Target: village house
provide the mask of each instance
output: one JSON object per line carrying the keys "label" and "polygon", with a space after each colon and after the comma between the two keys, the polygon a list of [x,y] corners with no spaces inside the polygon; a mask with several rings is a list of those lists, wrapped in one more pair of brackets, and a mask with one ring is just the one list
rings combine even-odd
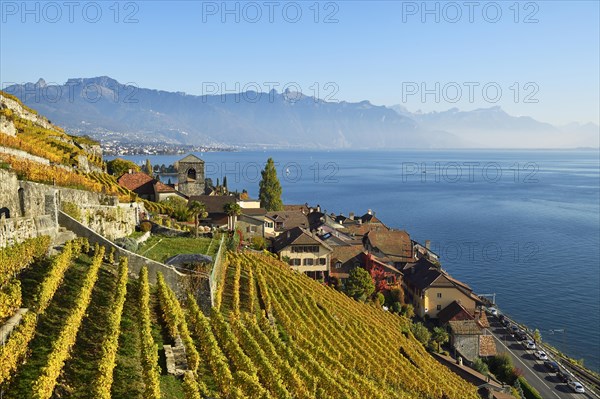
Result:
{"label": "village house", "polygon": [[274,232],[276,236],[283,232],[296,227],[300,227],[304,229],[309,229],[309,224],[307,216],[302,210],[291,210],[287,211],[273,211],[267,212],[266,216],[273,221],[274,225]]}
{"label": "village house", "polygon": [[236,197],[232,195],[214,196],[216,195],[194,195],[189,198],[189,202],[197,201],[205,205],[205,209],[208,215],[202,222],[204,224],[210,225],[211,227],[226,228],[228,224],[229,217],[225,212],[224,208],[226,204],[232,203],[236,203],[237,201]]}
{"label": "village house", "polygon": [[461,356],[470,362],[474,361],[477,357],[484,358],[497,355],[497,351],[493,336],[485,333],[485,330],[474,320],[450,320],[447,324],[450,335],[450,344],[455,351],[457,356]]}
{"label": "village house", "polygon": [[187,197],[182,193],[178,191],[173,187],[165,184],[143,172],[134,172],[131,170],[124,174],[117,179],[119,185],[137,194],[140,198],[155,202],[159,202],[171,197],[176,197],[187,200]]}
{"label": "village house", "polygon": [[275,237],[274,222],[267,214],[267,211],[263,208],[242,208],[240,214],[237,219],[237,228],[243,233],[245,240],[256,236],[260,236],[266,238]]}
{"label": "village house", "polygon": [[412,303],[416,314],[423,319],[426,315],[431,318],[437,318],[439,313],[454,301],[458,302],[470,315],[475,315],[476,307],[481,305],[481,300],[475,295],[469,286],[453,278],[438,265],[433,263],[424,257],[415,262],[406,264],[402,270],[403,274],[403,286],[407,303]]}
{"label": "village house", "polygon": [[370,231],[366,233],[363,240],[365,248],[367,252],[374,255],[382,261],[400,269],[408,262],[414,262],[416,258],[412,240],[406,231],[396,230],[388,231]]}
{"label": "village house", "polygon": [[273,252],[279,255],[280,259],[287,261],[292,269],[306,274],[310,277],[321,280],[326,280],[328,277],[332,248],[321,240],[317,235],[301,227],[295,227],[283,232],[273,239],[272,247]]}
{"label": "village house", "polygon": [[356,245],[340,245],[332,246],[331,260],[329,274],[330,278],[337,279],[342,287],[345,287],[350,272],[354,269],[360,267],[365,269],[366,263],[366,256],[362,244]]}

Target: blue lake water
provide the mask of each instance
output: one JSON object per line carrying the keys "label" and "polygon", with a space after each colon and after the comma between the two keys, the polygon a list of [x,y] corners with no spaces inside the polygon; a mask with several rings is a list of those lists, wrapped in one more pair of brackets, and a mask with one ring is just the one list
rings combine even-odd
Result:
{"label": "blue lake water", "polygon": [[[575,358],[584,358],[586,366],[598,371],[600,367],[600,161],[598,151],[463,151],[407,150],[403,151],[263,151],[208,153],[198,154],[206,163],[206,175],[215,181],[227,175],[229,190],[247,189],[252,197],[257,197],[260,170],[269,156],[275,159],[282,185],[284,202],[318,204],[327,212],[364,214],[370,208],[389,226],[407,230],[416,241],[431,240],[433,249],[441,256],[443,267],[454,276],[472,286],[477,293],[496,293],[496,301],[502,310],[532,328],[540,329],[543,339]],[[151,156],[151,164],[171,164],[183,156]],[[145,156],[126,157],[139,163],[145,160]]]}

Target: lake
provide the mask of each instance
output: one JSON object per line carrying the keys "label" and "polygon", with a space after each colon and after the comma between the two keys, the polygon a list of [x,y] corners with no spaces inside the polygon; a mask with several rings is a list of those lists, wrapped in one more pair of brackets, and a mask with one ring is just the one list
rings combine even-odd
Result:
{"label": "lake", "polygon": [[[600,166],[598,151],[438,150],[358,151],[279,151],[219,152],[196,154],[206,161],[206,177],[223,180],[226,175],[230,191],[247,189],[252,197],[257,197],[260,170],[269,156],[276,161],[285,203],[319,204],[327,212],[364,214],[370,208],[390,227],[407,230],[412,238],[420,242],[431,240],[432,249],[440,255],[443,267],[455,277],[467,283],[479,294],[495,294],[499,308],[517,320],[541,331],[543,339],[577,359],[584,358],[586,366],[596,371],[600,369]],[[153,165],[171,164],[184,156],[149,156]],[[147,156],[127,156],[134,161],[142,164]]]}

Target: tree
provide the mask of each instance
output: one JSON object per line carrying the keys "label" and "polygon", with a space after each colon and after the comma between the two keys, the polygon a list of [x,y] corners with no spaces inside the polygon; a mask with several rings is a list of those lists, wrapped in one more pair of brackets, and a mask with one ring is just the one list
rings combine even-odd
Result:
{"label": "tree", "polygon": [[153,176],[153,171],[152,166],[150,160],[151,159],[146,159],[145,169],[147,174],[151,176]]}
{"label": "tree", "polygon": [[241,209],[240,205],[234,202],[232,202],[225,204],[223,208],[225,212],[228,216],[228,226],[229,230],[234,230],[236,222],[237,222],[237,216],[241,214]]}
{"label": "tree", "polygon": [[199,218],[203,218],[207,216],[206,208],[204,203],[197,201],[191,201],[189,205],[188,206],[190,212],[194,215],[195,225],[195,237],[198,238],[199,232]]}
{"label": "tree", "polygon": [[540,333],[539,329],[535,329],[533,336],[533,339],[535,343],[539,345],[542,341],[541,333]]}
{"label": "tree", "polygon": [[482,374],[487,376],[489,374],[489,370],[488,366],[481,358],[477,357],[473,362],[473,369],[474,369]]}
{"label": "tree", "polygon": [[437,347],[437,351],[439,352],[440,350],[441,345],[442,345],[449,341],[449,336],[447,332],[444,328],[440,327],[435,327],[433,330],[432,338],[435,343],[436,343]]}
{"label": "tree", "polygon": [[227,185],[227,176],[224,176],[223,179],[223,186],[225,190],[226,193],[228,188]]}
{"label": "tree", "polygon": [[372,280],[371,276],[368,271],[359,267],[355,268],[349,273],[349,277],[346,284],[346,293],[350,296],[356,299],[360,299],[362,301],[366,300],[375,290],[375,286]]}
{"label": "tree", "polygon": [[123,159],[119,158],[115,158],[115,159],[107,162],[106,164],[108,173],[118,177],[128,172],[130,169],[135,172],[140,172],[140,167],[133,162]]}
{"label": "tree", "polygon": [[269,158],[265,167],[261,174],[262,178],[259,184],[259,198],[261,207],[269,211],[277,211],[283,209],[283,204],[281,199],[282,189],[278,178],[273,159]]}
{"label": "tree", "polygon": [[418,341],[425,345],[430,341],[431,335],[430,331],[423,324],[419,322],[418,322],[411,325],[411,331],[415,337]]}
{"label": "tree", "polygon": [[406,305],[402,305],[401,310],[401,314],[407,318],[410,319],[413,317],[414,317],[414,309],[413,305],[409,304],[404,304]]}

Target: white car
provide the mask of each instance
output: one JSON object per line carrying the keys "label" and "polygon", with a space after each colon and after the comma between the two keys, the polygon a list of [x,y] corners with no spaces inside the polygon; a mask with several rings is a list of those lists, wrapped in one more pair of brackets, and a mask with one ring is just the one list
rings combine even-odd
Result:
{"label": "white car", "polygon": [[537,359],[545,361],[546,360],[548,360],[548,358],[547,354],[543,351],[539,350],[539,351],[534,352],[534,356],[535,355]]}
{"label": "white car", "polygon": [[568,382],[568,385],[574,392],[579,393],[585,393],[584,387],[583,387],[581,383],[577,381],[572,380]]}
{"label": "white car", "polygon": [[524,341],[523,344],[524,345],[526,349],[533,350],[537,349],[535,343],[531,340],[526,340],[528,341]]}
{"label": "white car", "polygon": [[491,307],[487,309],[489,310],[488,311],[491,315],[496,316],[498,315],[498,312],[497,308]]}

